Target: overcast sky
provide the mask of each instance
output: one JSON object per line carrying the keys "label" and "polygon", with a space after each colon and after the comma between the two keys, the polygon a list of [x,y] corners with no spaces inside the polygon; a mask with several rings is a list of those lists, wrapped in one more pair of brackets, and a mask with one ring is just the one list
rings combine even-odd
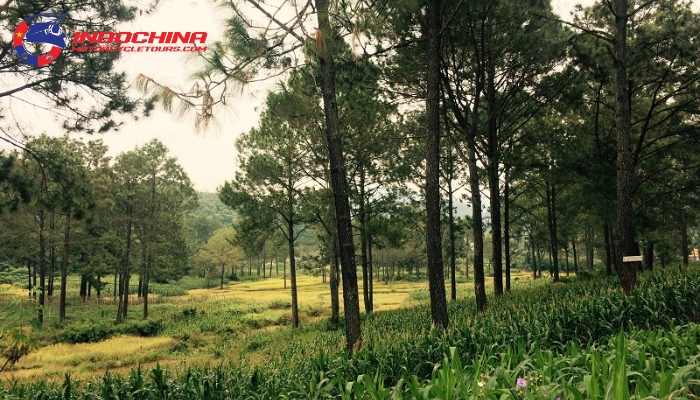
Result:
{"label": "overcast sky", "polygon": [[[117,132],[100,135],[109,147],[111,156],[144,144],[156,137],[162,141],[185,169],[197,190],[212,192],[226,181],[232,179],[237,163],[234,142],[238,135],[256,125],[258,121],[258,109],[264,100],[266,92],[274,84],[259,84],[249,88],[231,104],[224,115],[220,115],[218,128],[204,134],[196,134],[191,118],[179,120],[158,108],[149,118],[130,121]],[[123,31],[208,31],[207,45],[221,38],[226,13],[207,1],[179,0],[162,0],[155,14],[141,16],[135,21],[118,28]],[[125,71],[131,81],[141,72],[161,83],[185,89],[189,88],[188,80],[194,66],[184,55],[175,53],[123,53],[118,67]],[[56,125],[42,122],[50,119],[39,111],[23,107],[18,101],[9,105],[12,110],[26,125],[27,131],[39,133],[62,134]],[[566,19],[576,3],[591,4],[592,0],[575,1],[554,0],[553,5],[556,11]],[[82,135],[87,139],[95,138]]]}

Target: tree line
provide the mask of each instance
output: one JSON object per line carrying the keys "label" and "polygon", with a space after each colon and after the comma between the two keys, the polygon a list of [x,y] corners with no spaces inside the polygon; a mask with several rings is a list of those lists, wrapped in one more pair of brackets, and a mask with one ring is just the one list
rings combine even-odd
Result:
{"label": "tree line", "polygon": [[[554,280],[560,280],[561,253],[577,267],[583,242],[587,268],[593,267],[593,249],[600,242],[607,275],[617,275],[626,294],[634,289],[639,263],[623,263],[623,257],[643,253],[647,269],[657,260],[664,266],[677,255],[685,265],[698,223],[698,115],[700,111],[697,37],[698,17],[687,0],[617,0],[577,9],[572,21],[561,20],[547,1],[488,0],[407,2],[394,0],[329,2],[322,0],[276,4],[248,0],[222,2],[229,14],[225,37],[199,56],[202,67],[192,91],[180,93],[143,75],[138,81],[148,111],[158,101],[170,110],[178,97],[183,110],[194,112],[196,128],[206,129],[242,86],[257,79],[278,78],[280,86],[268,96],[258,127],[242,135],[236,143],[240,167],[233,179],[219,187],[219,197],[241,215],[230,241],[254,250],[270,231],[277,231],[287,243],[294,316],[296,312],[296,242],[304,229],[313,229],[325,242],[334,322],[339,319],[339,286],[342,282],[347,353],[361,346],[358,265],[362,271],[364,311],[372,311],[373,250],[400,243],[405,229],[420,231],[429,280],[432,322],[444,328],[448,326],[444,275],[449,274],[454,299],[457,239],[465,224],[470,230],[477,309],[486,310],[484,255],[490,251],[495,295],[501,296],[510,289],[513,247],[526,245],[535,270],[548,258]],[[138,250],[143,265],[152,265],[159,233],[144,217],[128,214],[128,199],[119,200],[127,222],[120,226],[126,260],[132,257],[128,236],[141,234],[148,244]],[[455,197],[466,191],[472,217],[461,223],[454,213]],[[21,177],[8,174],[4,182],[20,187]],[[138,196],[155,198],[144,186]],[[119,274],[128,281],[128,269]]]}
{"label": "tree line", "polygon": [[80,296],[86,298],[94,290],[99,298],[107,284],[112,284],[112,295],[119,300],[115,322],[127,319],[131,277],[138,277],[138,294],[143,300],[143,318],[148,318],[149,283],[153,280],[162,282],[178,278],[188,271],[189,250],[184,216],[196,207],[197,196],[187,175],[174,157],[169,156],[164,144],[156,140],[111,158],[106,155],[108,149],[101,140],[82,141],[75,139],[42,135],[25,143],[23,151],[16,151],[9,156],[13,161],[10,173],[21,178],[22,190],[4,190],[0,196],[4,204],[12,204],[11,210],[0,215],[1,225],[0,240],[4,263],[27,266],[27,288],[30,296],[38,298],[37,320],[41,325],[46,296],[53,296],[55,288],[59,291],[59,318],[62,322],[66,316],[66,300],[67,278],[69,271],[81,275]]}
{"label": "tree line", "polygon": [[[688,230],[697,225],[698,182],[698,80],[696,32],[699,18],[688,1],[670,0],[601,2],[576,10],[573,21],[562,21],[547,1],[482,0],[466,2],[442,0],[409,3],[389,0],[379,2],[318,0],[292,5],[270,5],[260,2],[225,2],[231,11],[227,34],[213,52],[202,56],[203,68],[196,92],[178,94],[196,114],[200,126],[206,126],[234,92],[230,89],[267,76],[284,76],[278,90],[270,94],[259,126],[238,140],[241,171],[219,191],[223,201],[251,215],[267,215],[265,225],[283,229],[293,255],[296,227],[311,218],[327,228],[331,266],[339,258],[343,284],[348,353],[361,343],[355,259],[362,265],[364,280],[372,276],[367,260],[371,241],[367,223],[392,214],[379,199],[392,198],[399,206],[414,200],[422,204],[433,324],[448,327],[442,248],[454,248],[453,186],[467,185],[470,203],[475,287],[478,310],[486,309],[484,278],[484,231],[490,227],[496,297],[510,289],[511,238],[524,236],[532,247],[531,259],[542,258],[540,248],[548,253],[554,281],[559,280],[560,253],[576,252],[576,243],[603,241],[605,272],[617,275],[626,294],[634,288],[639,263],[624,263],[622,257],[645,253],[645,266],[652,269],[657,245],[664,265],[671,252],[688,260]],[[155,95],[170,89],[142,76],[142,89]],[[322,205],[305,214],[303,203],[320,196]],[[667,242],[677,235],[681,238],[670,252]],[[450,232],[447,246],[443,246],[442,228]],[[356,252],[353,225],[358,229],[359,248]],[[592,246],[587,246],[587,258],[592,264]],[[331,292],[337,289],[331,272]]]}

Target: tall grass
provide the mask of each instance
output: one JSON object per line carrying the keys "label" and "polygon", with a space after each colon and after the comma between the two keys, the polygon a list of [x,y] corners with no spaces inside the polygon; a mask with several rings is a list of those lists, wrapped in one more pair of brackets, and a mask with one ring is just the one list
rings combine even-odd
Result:
{"label": "tall grass", "polygon": [[[88,382],[75,382],[67,376],[63,385],[14,383],[0,392],[0,397],[19,398],[53,398],[58,394],[67,399],[107,398],[145,399],[160,398],[180,399],[209,398],[213,399],[276,398],[494,398],[571,399],[594,398],[690,398],[698,393],[698,355],[700,351],[700,328],[690,323],[700,321],[700,269],[692,268],[688,270],[667,270],[644,274],[632,296],[623,296],[615,279],[590,280],[555,286],[535,282],[524,284],[500,299],[490,299],[490,309],[478,317],[471,298],[450,303],[451,329],[446,332],[431,329],[428,307],[418,307],[370,315],[363,319],[363,348],[350,360],[338,350],[344,348],[341,330],[328,330],[324,323],[308,324],[297,331],[282,329],[249,337],[247,348],[267,355],[261,367],[242,359],[210,368],[188,368],[177,373],[158,368],[145,371],[135,368],[127,378],[108,374]],[[517,386],[518,378],[527,384]]]}

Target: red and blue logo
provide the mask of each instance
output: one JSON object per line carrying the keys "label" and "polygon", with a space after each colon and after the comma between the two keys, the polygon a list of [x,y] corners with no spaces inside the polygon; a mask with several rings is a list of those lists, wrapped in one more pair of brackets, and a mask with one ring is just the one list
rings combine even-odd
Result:
{"label": "red and blue logo", "polygon": [[[14,33],[13,40],[13,45],[16,53],[20,60],[27,64],[37,67],[42,67],[51,63],[57,59],[69,41],[60,25],[60,21],[69,15],[65,13],[39,13],[26,18],[18,25]],[[42,49],[50,45],[50,49],[46,52],[41,53]],[[28,45],[32,47],[34,51],[30,51],[27,47]]]}

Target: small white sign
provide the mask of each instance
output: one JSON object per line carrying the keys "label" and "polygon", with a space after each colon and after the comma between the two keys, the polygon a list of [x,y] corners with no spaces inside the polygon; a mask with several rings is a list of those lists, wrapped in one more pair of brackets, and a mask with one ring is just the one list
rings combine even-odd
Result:
{"label": "small white sign", "polygon": [[623,258],[623,262],[642,262],[643,260],[643,256],[641,255],[637,255],[639,256],[624,256]]}

